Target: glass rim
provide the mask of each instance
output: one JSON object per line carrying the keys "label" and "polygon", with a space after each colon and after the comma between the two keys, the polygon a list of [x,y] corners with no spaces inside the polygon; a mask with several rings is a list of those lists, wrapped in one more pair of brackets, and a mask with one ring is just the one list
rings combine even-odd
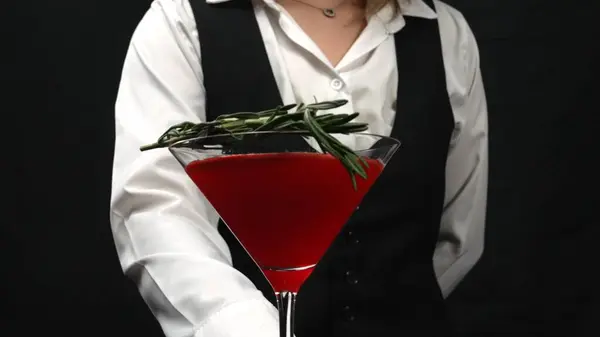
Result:
{"label": "glass rim", "polygon": [[[310,132],[306,131],[250,131],[248,132],[235,133],[235,135],[243,136],[246,135],[272,135],[279,134],[286,135],[284,134],[295,135],[302,135],[309,136],[315,138]],[[185,148],[182,144],[193,142],[198,140],[215,138],[224,137],[233,137],[232,134],[218,134],[214,135],[200,136],[188,139],[181,140],[174,143],[166,147],[169,149]],[[384,136],[379,134],[358,132],[359,133],[342,134],[344,133],[332,133],[331,135],[341,134],[344,135],[360,135],[365,136],[376,137],[380,139],[384,139],[393,143],[381,146],[388,146],[395,145],[398,147],[402,145],[401,141],[396,138],[389,136]],[[363,151],[369,149],[364,149],[362,150],[353,150],[356,151]]]}

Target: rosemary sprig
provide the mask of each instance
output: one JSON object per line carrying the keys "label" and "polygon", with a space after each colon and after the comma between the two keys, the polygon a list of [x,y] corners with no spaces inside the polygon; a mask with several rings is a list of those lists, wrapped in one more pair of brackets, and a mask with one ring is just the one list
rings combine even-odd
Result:
{"label": "rosemary sprig", "polygon": [[[360,113],[342,114],[325,113],[317,116],[318,111],[332,110],[346,104],[347,100],[335,100],[308,104],[295,104],[276,107],[276,108],[258,112],[241,112],[218,116],[214,121],[198,123],[186,122],[172,126],[162,135],[158,139],[156,143],[142,146],[141,151],[167,147],[178,142],[203,136],[224,135],[230,134],[235,137],[241,133],[260,131],[294,131],[301,134],[306,133],[314,138],[323,152],[328,153],[340,160],[350,174],[354,188],[357,189],[356,175],[366,179],[366,161],[330,134],[349,134],[367,130],[368,124],[352,122]],[[294,108],[296,108],[296,112],[288,112]]]}

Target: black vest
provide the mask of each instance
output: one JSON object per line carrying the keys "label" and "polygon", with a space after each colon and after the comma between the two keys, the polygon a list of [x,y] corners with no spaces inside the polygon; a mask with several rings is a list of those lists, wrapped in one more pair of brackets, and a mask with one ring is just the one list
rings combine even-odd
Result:
{"label": "black vest", "polygon": [[[437,20],[406,17],[407,24],[395,37],[399,77],[395,124],[391,136],[401,140],[401,147],[315,270],[298,295],[296,329],[297,337],[322,337],[419,336],[451,336],[444,308],[444,302],[434,272],[432,259],[437,240],[444,197],[446,159],[454,121],[448,95]],[[207,119],[211,120],[222,114],[243,111],[257,111],[295,102],[282,102],[254,14],[250,0],[235,0],[210,6],[203,0],[191,0],[200,38],[207,105]],[[231,250],[235,267],[251,279],[274,304],[273,291],[258,269],[225,226],[221,224],[219,228]],[[432,1],[426,1],[432,8]]]}

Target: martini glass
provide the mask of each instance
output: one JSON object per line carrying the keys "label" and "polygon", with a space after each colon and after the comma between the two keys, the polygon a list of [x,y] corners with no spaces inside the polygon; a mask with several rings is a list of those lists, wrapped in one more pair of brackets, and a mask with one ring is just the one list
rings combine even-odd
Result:
{"label": "martini glass", "polygon": [[296,296],[301,286],[311,273],[400,145],[396,139],[377,135],[360,133],[340,136],[346,146],[363,158],[366,178],[356,176],[354,185],[351,176],[339,159],[322,151],[314,138],[304,132],[253,132],[231,135],[213,135],[181,141],[170,146],[169,150],[184,168],[188,175],[215,209],[220,217],[249,255],[259,267],[270,284],[277,298],[281,337],[293,336],[294,326],[294,308]]}

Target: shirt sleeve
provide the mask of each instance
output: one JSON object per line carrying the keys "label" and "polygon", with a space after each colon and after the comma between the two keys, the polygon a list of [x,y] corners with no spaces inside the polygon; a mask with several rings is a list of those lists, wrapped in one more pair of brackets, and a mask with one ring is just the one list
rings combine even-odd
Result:
{"label": "shirt sleeve", "polygon": [[161,325],[167,337],[278,337],[277,311],[245,276],[232,267],[231,258],[227,245],[217,231],[218,216],[166,148],[140,153],[139,146],[153,142],[171,125],[185,121],[199,122],[205,118],[205,96],[195,22],[187,0],[156,0],[141,21],[132,38],[124,65],[115,110],[116,133],[111,204],[111,225],[118,253],[124,272],[137,283],[141,294]]}
{"label": "shirt sleeve", "polygon": [[[488,122],[486,98],[480,68],[478,47],[474,36],[467,23],[460,13],[446,5],[446,11],[440,10],[440,25],[452,26],[448,31],[452,31],[457,35],[452,38],[454,48],[445,48],[456,52],[456,58],[447,58],[455,61],[454,72],[446,72],[458,75],[448,80],[458,82],[464,79],[464,85],[454,85],[464,91],[451,93],[450,98],[453,106],[455,118],[455,130],[450,146],[446,172],[446,188],[445,203],[441,223],[439,238],[434,256],[434,266],[443,294],[447,297],[477,262],[483,253],[488,176]],[[444,9],[441,4],[438,9]]]}

